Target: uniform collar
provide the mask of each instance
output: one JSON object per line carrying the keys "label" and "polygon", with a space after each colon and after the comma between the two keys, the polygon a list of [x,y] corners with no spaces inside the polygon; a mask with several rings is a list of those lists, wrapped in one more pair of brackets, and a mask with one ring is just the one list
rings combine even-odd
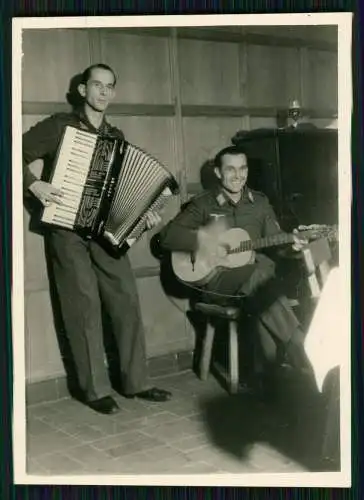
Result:
{"label": "uniform collar", "polygon": [[223,206],[228,203],[233,204],[231,205],[236,205],[245,200],[247,200],[251,203],[254,203],[255,199],[253,194],[251,190],[249,188],[245,187],[243,191],[242,197],[238,203],[233,202],[228,196],[222,189],[219,189],[216,195],[216,200],[219,205],[219,206]]}
{"label": "uniform collar", "polygon": [[80,125],[82,129],[94,132],[101,134],[107,134],[110,128],[110,124],[109,126],[104,116],[99,128],[97,129],[92,125],[87,116],[83,108],[80,108],[75,111],[75,113],[77,117],[80,122]]}

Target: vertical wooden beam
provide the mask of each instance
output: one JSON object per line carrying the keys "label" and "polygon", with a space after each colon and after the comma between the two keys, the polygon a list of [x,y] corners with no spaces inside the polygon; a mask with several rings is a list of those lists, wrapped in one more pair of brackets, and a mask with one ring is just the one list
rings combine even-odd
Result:
{"label": "vertical wooden beam", "polygon": [[[249,103],[248,73],[248,46],[247,42],[243,41],[238,44],[239,50],[239,69],[238,73],[239,77],[239,88],[240,100],[242,107],[248,107]],[[242,128],[245,130],[250,130],[250,115],[242,115]]]}
{"label": "vertical wooden beam", "polygon": [[175,116],[173,120],[173,145],[177,176],[180,187],[180,192],[181,204],[187,201],[187,184],[188,174],[186,164],[183,129],[182,106],[181,97],[180,78],[178,58],[178,47],[177,28],[171,28],[171,35],[169,38],[169,55],[171,82],[172,101],[175,109]]}
{"label": "vertical wooden beam", "polygon": [[[171,83],[171,99],[174,105],[175,116],[172,118],[173,130],[173,153],[175,160],[177,178],[180,188],[180,205],[188,201],[188,193],[187,186],[188,174],[186,166],[186,162],[185,147],[183,129],[182,106],[179,65],[178,56],[178,47],[177,28],[170,28],[170,36],[168,40],[169,44],[169,56]],[[185,313],[184,322],[185,336],[193,340],[193,346],[196,341],[194,328]],[[186,300],[184,306],[187,314],[188,303]]]}
{"label": "vertical wooden beam", "polygon": [[89,40],[90,60],[90,64],[103,63],[102,58],[101,39],[101,35],[100,30],[102,29],[97,28],[93,28],[88,30]]}
{"label": "vertical wooden beam", "polygon": [[306,84],[306,77],[309,73],[308,62],[308,47],[301,47],[298,49],[299,55],[299,73],[300,71],[299,79],[300,83],[299,96],[300,103],[302,107],[308,108],[309,106],[308,92]]}

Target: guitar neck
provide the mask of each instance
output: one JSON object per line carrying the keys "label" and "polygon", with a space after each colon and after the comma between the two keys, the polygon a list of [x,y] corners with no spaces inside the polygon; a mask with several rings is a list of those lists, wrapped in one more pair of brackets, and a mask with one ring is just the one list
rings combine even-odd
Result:
{"label": "guitar neck", "polygon": [[[278,234],[265,237],[253,240],[242,241],[238,247],[229,250],[228,254],[238,253],[246,251],[259,249],[276,246],[282,245],[294,242],[294,235],[290,233],[278,233]],[[308,238],[312,235],[312,231],[300,231],[300,237],[304,238]]]}

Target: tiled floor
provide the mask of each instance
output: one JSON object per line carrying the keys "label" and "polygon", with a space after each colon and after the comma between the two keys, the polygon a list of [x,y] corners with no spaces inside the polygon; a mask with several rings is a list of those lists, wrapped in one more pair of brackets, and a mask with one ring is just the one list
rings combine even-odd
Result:
{"label": "tiled floor", "polygon": [[113,416],[102,416],[73,400],[67,399],[28,407],[27,428],[27,445],[28,473],[44,475],[118,474],[165,474],[271,472],[299,472],[317,469],[317,452],[320,406],[312,393],[305,398],[301,387],[292,381],[278,395],[274,403],[268,403],[248,395],[229,396],[212,375],[207,382],[200,381],[193,372],[161,378],[157,381],[159,386],[172,390],[174,397],[170,402],[159,404],[148,403],[116,397],[121,407],[121,412]]}

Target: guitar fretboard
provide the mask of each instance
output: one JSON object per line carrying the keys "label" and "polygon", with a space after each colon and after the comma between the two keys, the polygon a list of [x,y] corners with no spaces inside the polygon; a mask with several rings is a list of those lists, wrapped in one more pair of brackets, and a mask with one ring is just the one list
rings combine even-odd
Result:
{"label": "guitar fretboard", "polygon": [[[278,233],[278,234],[265,237],[254,240],[250,240],[242,241],[238,247],[232,248],[228,250],[227,254],[233,254],[257,249],[270,247],[277,246],[294,242],[294,234],[290,233]],[[316,235],[320,234],[323,236],[329,236],[328,234],[324,234],[321,230],[309,230],[305,231],[300,231],[297,235],[304,239],[309,239]]]}

